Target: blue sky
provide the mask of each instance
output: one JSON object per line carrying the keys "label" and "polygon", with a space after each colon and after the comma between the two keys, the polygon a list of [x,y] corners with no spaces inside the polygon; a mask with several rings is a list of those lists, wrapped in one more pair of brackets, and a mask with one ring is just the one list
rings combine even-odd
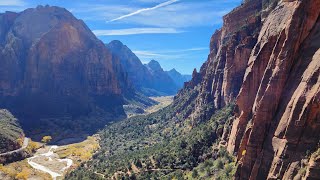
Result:
{"label": "blue sky", "polygon": [[35,7],[38,5],[53,5],[63,7],[69,10],[78,18],[84,20],[91,30],[103,41],[107,43],[113,40],[120,40],[136,53],[143,63],[146,63],[152,59],[159,61],[163,68],[167,70],[174,68],[185,74],[191,74],[194,67],[199,68],[207,58],[209,51],[209,46],[210,38],[214,31],[222,26],[222,16],[230,11],[241,3],[241,0],[0,0],[0,12],[9,11],[14,11],[18,12],[30,7]]}

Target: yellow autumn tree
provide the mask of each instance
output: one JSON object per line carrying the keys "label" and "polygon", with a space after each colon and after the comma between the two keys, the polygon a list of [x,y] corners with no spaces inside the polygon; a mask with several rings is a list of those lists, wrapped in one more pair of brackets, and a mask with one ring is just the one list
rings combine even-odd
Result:
{"label": "yellow autumn tree", "polygon": [[242,156],[244,156],[246,154],[246,150],[243,150],[242,152]]}
{"label": "yellow autumn tree", "polygon": [[49,143],[52,139],[52,137],[50,136],[44,136],[41,141],[41,142],[45,143]]}
{"label": "yellow autumn tree", "polygon": [[38,143],[31,140],[29,140],[29,143],[26,149],[27,151],[31,153],[36,151],[36,150],[40,148],[40,145]]}
{"label": "yellow autumn tree", "polygon": [[23,140],[24,142],[23,138],[19,138],[18,137],[17,142],[21,147],[23,144]]}

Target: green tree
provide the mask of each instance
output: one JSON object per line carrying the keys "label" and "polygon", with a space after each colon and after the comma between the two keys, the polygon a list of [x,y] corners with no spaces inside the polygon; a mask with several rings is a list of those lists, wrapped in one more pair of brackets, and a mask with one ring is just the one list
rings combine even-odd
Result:
{"label": "green tree", "polygon": [[192,171],[192,178],[197,178],[199,175],[198,171],[195,169]]}

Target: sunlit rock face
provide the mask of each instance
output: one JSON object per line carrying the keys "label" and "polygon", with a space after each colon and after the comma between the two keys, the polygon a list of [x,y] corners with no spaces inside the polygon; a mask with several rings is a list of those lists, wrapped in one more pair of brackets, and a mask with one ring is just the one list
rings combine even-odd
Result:
{"label": "sunlit rock face", "polygon": [[[276,179],[286,177],[290,179],[294,178],[295,166],[305,155],[307,150],[313,151],[319,140],[320,122],[320,84],[319,79],[320,65],[319,61],[320,57],[320,43],[319,24],[320,2],[316,1],[309,2],[303,1],[284,1],[279,3],[264,20],[256,45],[251,53],[241,89],[237,99],[238,112],[233,127],[229,143],[229,151],[238,152],[238,159],[242,161],[238,171],[238,177],[244,179],[248,178],[253,179],[265,178]],[[242,156],[244,149],[246,153]]]}
{"label": "sunlit rock face", "polygon": [[[298,176],[298,171],[301,166],[301,161],[305,156],[307,151],[313,152],[316,148],[320,138],[320,51],[320,22],[319,18],[320,10],[320,1],[301,1],[249,0],[228,14],[224,16],[224,26],[213,34],[210,44],[210,53],[207,60],[199,71],[194,71],[192,80],[185,84],[185,88],[195,88],[198,92],[195,107],[189,115],[195,122],[210,118],[215,111],[230,103],[236,102],[235,116],[231,131],[223,133],[228,135],[223,140],[228,142],[226,146],[229,152],[237,155],[239,165],[236,175],[236,179],[292,179]],[[312,178],[319,168],[311,161],[310,170]],[[211,108],[208,112],[208,104]]]}

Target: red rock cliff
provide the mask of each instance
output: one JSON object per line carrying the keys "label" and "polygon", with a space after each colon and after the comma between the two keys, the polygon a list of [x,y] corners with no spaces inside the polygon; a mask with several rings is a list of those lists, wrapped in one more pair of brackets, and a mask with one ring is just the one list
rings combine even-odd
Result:
{"label": "red rock cliff", "polygon": [[[215,109],[220,109],[230,102],[234,102],[239,92],[245,72],[251,51],[256,43],[261,26],[261,18],[258,12],[262,10],[262,5],[260,1],[254,1],[251,3],[247,3],[239,7],[224,17],[224,26],[213,34],[210,44],[210,53],[206,62],[202,66],[199,73],[194,71],[192,80],[188,83],[186,83],[186,88],[198,88],[199,94],[196,100],[195,111],[192,112],[191,117],[197,121],[203,119],[209,119]],[[239,14],[244,14],[243,16],[239,16]]]}
{"label": "red rock cliff", "polygon": [[281,1],[277,6],[265,19],[259,34],[258,41],[251,53],[246,71],[240,91],[236,101],[238,108],[228,144],[228,150],[238,154],[239,165],[237,178],[244,179],[277,179],[281,178],[292,179],[294,173],[299,167],[299,163],[308,150],[312,151],[319,141],[320,123],[320,77],[320,38],[320,22],[319,18],[320,8],[320,1]]}
{"label": "red rock cliff", "polygon": [[[199,91],[196,101],[195,108],[191,113],[190,117],[196,120],[209,118],[215,109],[219,109],[232,102],[236,102],[235,117],[231,132],[224,132],[228,136],[224,140],[228,141],[227,146],[228,151],[238,156],[238,168],[235,179],[292,179],[298,177],[298,172],[308,151],[312,152],[316,150],[320,137],[320,21],[319,17],[320,11],[320,1],[314,0],[285,0],[281,1],[271,0],[249,0],[224,17],[224,26],[213,34],[210,44],[210,53],[207,60],[198,73],[194,72],[192,81],[186,83],[185,88],[193,88]],[[320,167],[316,167],[317,163],[310,163],[311,174],[318,174]],[[214,106],[208,111],[208,105]]]}

